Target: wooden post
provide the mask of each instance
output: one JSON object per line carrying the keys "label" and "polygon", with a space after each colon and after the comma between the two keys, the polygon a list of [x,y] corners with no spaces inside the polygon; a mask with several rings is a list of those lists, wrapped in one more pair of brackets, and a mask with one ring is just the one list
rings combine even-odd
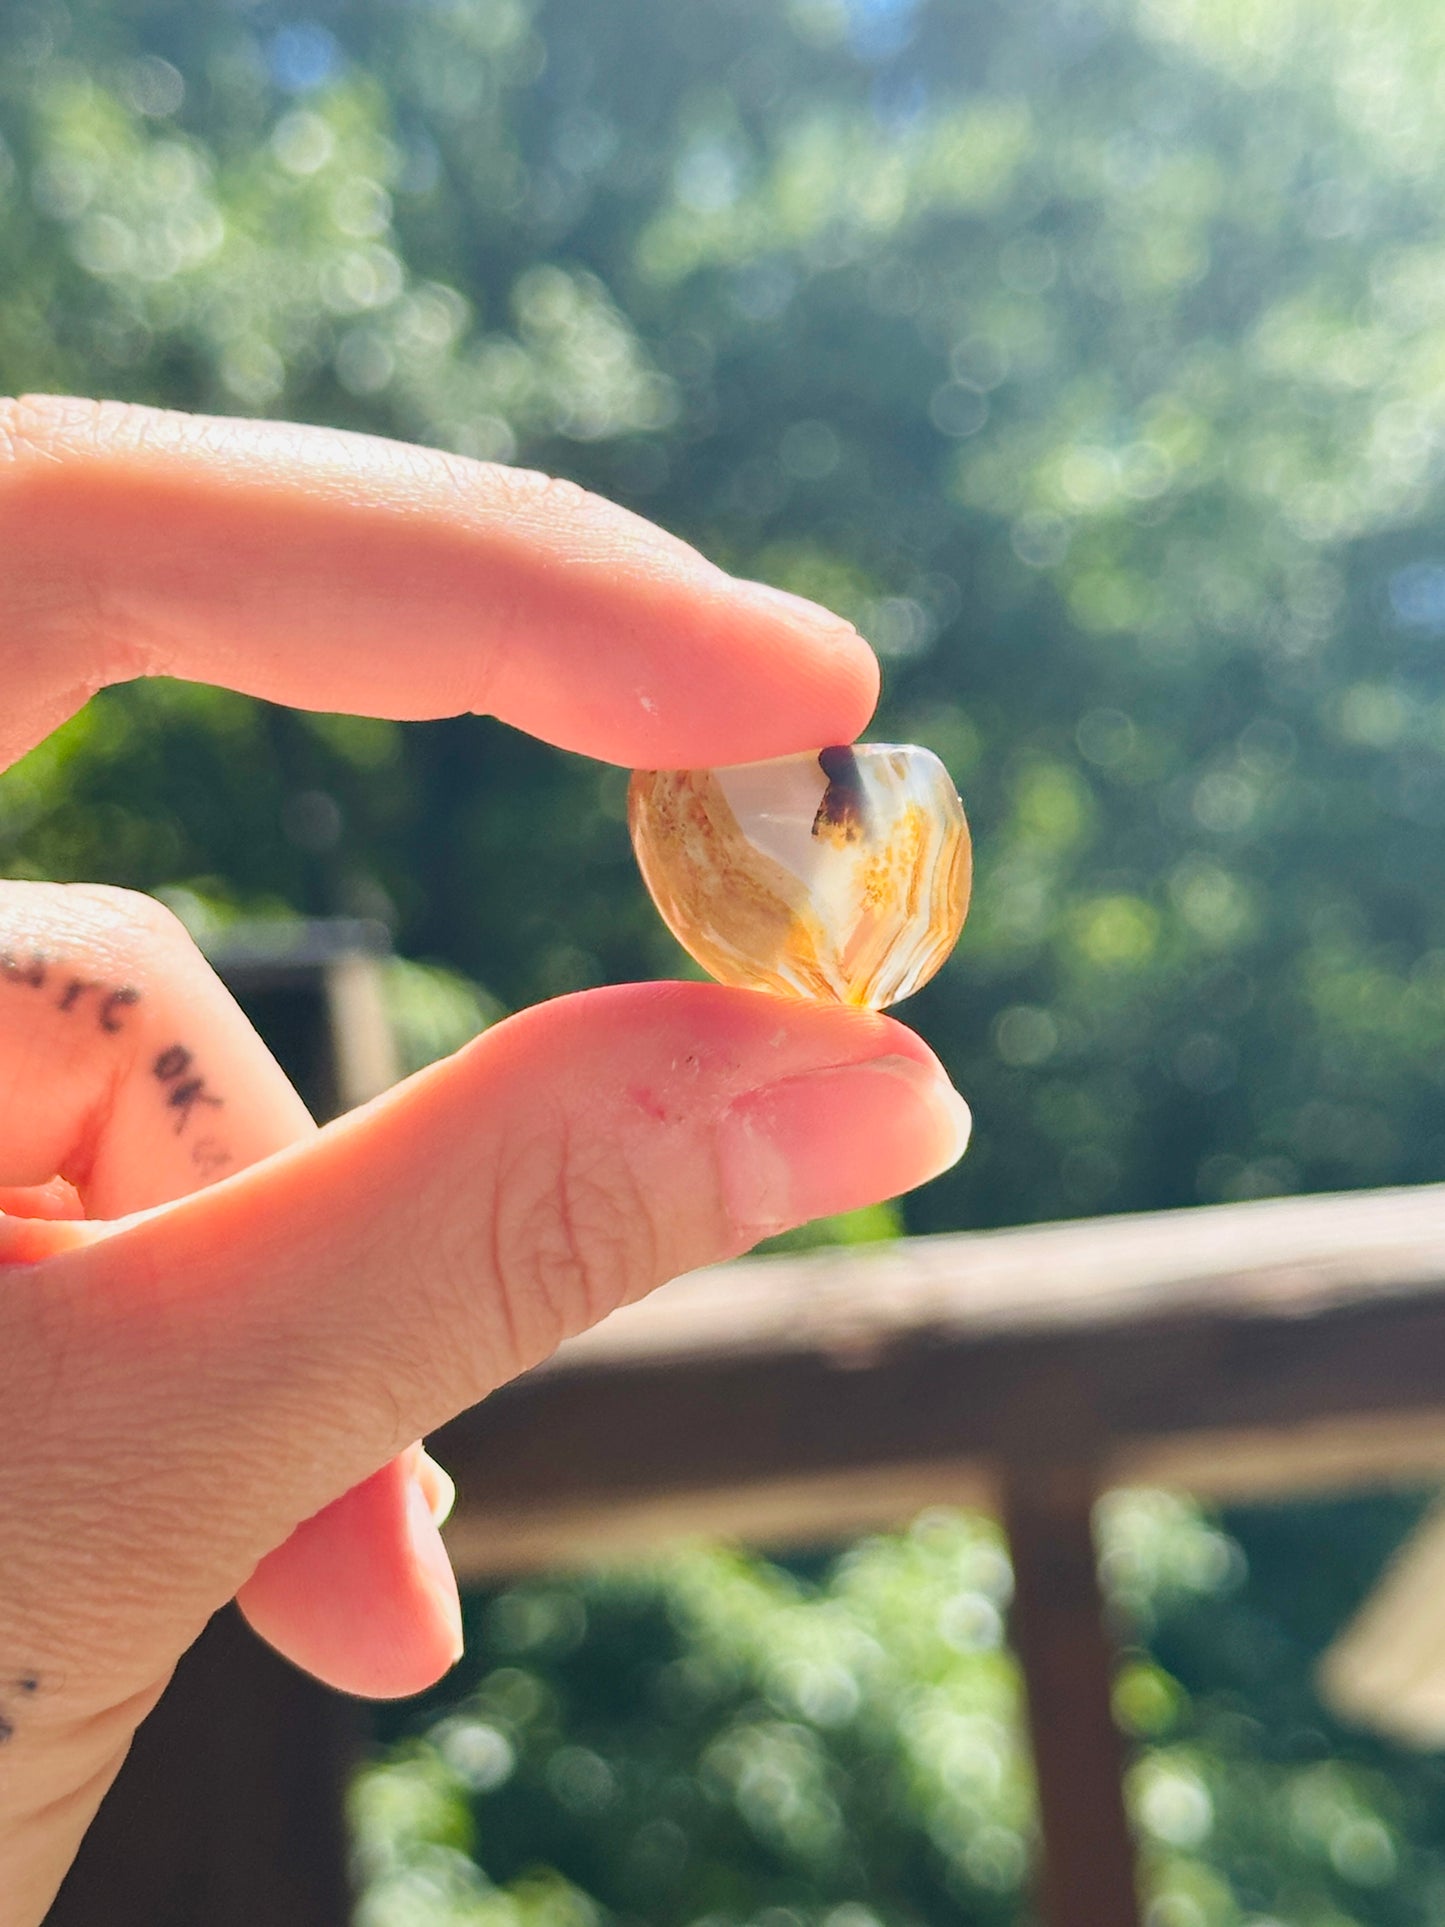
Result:
{"label": "wooden post", "polygon": [[1123,1746],[1111,1713],[1112,1652],[1104,1625],[1091,1522],[1095,1483],[1083,1469],[1012,1469],[1004,1483],[1004,1514],[1016,1579],[1011,1633],[1025,1676],[1043,1841],[1040,1900],[1047,1927],[1139,1927],[1134,1849],[1122,1799]]}

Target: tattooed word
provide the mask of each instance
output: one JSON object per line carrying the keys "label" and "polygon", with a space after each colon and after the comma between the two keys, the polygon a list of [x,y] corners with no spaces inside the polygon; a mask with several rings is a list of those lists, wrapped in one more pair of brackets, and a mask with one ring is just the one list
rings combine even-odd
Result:
{"label": "tattooed word", "polygon": [[[23,954],[0,946],[0,984],[8,982],[36,992],[48,993],[47,1000],[63,1015],[87,1012],[102,1031],[113,1034],[129,1029],[121,1014],[141,1001],[141,992],[131,984],[115,987],[71,974],[61,960],[39,948]],[[225,1101],[207,1088],[203,1077],[195,1073],[193,1053],[178,1043],[163,1050],[151,1063],[152,1074],[164,1089],[166,1106],[175,1113],[175,1134],[181,1136],[198,1107],[220,1109]],[[212,1178],[233,1162],[232,1154],[216,1136],[199,1136],[190,1147],[191,1162],[204,1177]],[[0,1729],[6,1723],[0,1713]]]}
{"label": "tattooed word", "polygon": [[33,951],[23,959],[9,949],[0,949],[0,979],[38,991],[58,991],[53,1000],[55,1008],[66,1014],[73,1013],[89,1000],[88,1007],[101,1030],[114,1034],[127,1028],[119,1018],[122,1011],[140,1001],[140,992],[132,986],[111,989],[101,982],[66,975],[59,961],[42,951]]}
{"label": "tattooed word", "polygon": [[207,1091],[203,1077],[191,1075],[194,1063],[193,1053],[176,1043],[160,1053],[152,1063],[152,1074],[166,1089],[166,1104],[177,1112],[176,1134],[181,1135],[197,1106],[221,1108],[225,1100]]}
{"label": "tattooed word", "polygon": [[9,949],[0,952],[0,974],[13,981],[20,982],[37,989],[44,987],[51,959],[43,952],[33,952],[25,962]]}
{"label": "tattooed word", "polygon": [[[10,1740],[14,1735],[16,1728],[15,1720],[4,1707],[0,1705],[0,1746]],[[14,1690],[28,1697],[33,1695],[38,1691],[39,1681],[37,1677],[27,1675],[13,1682]]]}

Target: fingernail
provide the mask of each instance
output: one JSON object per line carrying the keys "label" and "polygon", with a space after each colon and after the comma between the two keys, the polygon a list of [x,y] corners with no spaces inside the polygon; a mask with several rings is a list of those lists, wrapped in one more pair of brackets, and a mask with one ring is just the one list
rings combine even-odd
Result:
{"label": "fingernail", "polygon": [[445,1469],[424,1450],[419,1448],[416,1470],[416,1477],[427,1499],[433,1523],[439,1528],[444,1525],[454,1509],[456,1494],[455,1483]]}
{"label": "fingernail", "polygon": [[451,1659],[453,1664],[461,1657],[464,1647],[460,1602],[454,1573],[434,1519],[430,1502],[419,1480],[414,1479],[408,1482],[407,1497],[408,1526],[413,1547],[418,1563],[428,1580],[452,1637]]}
{"label": "fingernail", "polygon": [[734,579],[735,590],[745,599],[767,606],[776,612],[802,618],[814,629],[830,629],[856,634],[856,627],[845,618],[819,604],[801,596],[766,583],[743,579]]}
{"label": "fingernail", "polygon": [[903,1056],[889,1056],[862,1063],[825,1069],[786,1079],[734,1100],[720,1125],[718,1143],[724,1198],[739,1233],[753,1240],[809,1221],[874,1203],[926,1182],[954,1165],[966,1149],[972,1120],[961,1094],[926,1065]]}

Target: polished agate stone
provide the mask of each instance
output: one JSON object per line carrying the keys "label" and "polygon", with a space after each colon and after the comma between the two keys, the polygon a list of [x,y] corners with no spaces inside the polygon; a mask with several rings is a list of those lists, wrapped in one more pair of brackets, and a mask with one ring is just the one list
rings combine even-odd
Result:
{"label": "polished agate stone", "polygon": [[703,967],[722,982],[815,1000],[881,1009],[911,994],[934,975],[954,947],[964,922],[971,880],[971,843],[962,805],[938,757],[918,746],[863,744],[757,763],[712,769],[636,771],[629,790],[629,825],[642,875],[669,929]]}

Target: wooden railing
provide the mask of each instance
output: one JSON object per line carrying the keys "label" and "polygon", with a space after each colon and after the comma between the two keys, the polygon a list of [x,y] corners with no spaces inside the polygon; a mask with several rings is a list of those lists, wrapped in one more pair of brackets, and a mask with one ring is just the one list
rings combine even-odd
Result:
{"label": "wooden railing", "polygon": [[[1090,1529],[1093,1500],[1107,1486],[1152,1481],[1228,1498],[1431,1481],[1445,1473],[1445,1187],[1254,1203],[748,1261],[683,1279],[564,1347],[555,1359],[456,1421],[435,1444],[460,1486],[448,1542],[464,1581],[493,1581],[534,1566],[612,1558],[686,1534],[795,1545],[902,1522],[927,1503],[971,1503],[998,1508],[1011,1534],[1016,1590],[1012,1632],[1027,1681],[1045,1847],[1044,1914],[1051,1927],[1129,1927],[1139,1919]],[[295,1787],[336,1787],[336,1706],[288,1674],[233,1643],[226,1665],[249,1676],[224,1721],[236,1766],[199,1814],[193,1715],[184,1742],[171,1742],[165,1720],[185,1720],[184,1701],[163,1708],[141,1751],[162,1784],[121,1792],[109,1846],[105,1827],[58,1911],[55,1927],[266,1919],[269,1927],[334,1927],[295,1894],[341,1891],[337,1826],[296,1823]],[[224,1860],[237,1907],[185,1914],[124,1905],[127,1879],[155,1879],[158,1812],[183,1829],[192,1866],[205,1839]],[[237,1724],[256,1729],[255,1775],[275,1765],[276,1695],[288,1697],[287,1779],[248,1785]],[[237,1810],[260,1813],[253,1836],[292,1843],[295,1859],[250,1857],[234,1829]],[[150,1839],[150,1873],[125,1873],[126,1843]],[[192,1692],[222,1719],[215,1678],[194,1674]],[[104,1911],[83,1910],[84,1893],[104,1894]]]}
{"label": "wooden railing", "polygon": [[1271,1201],[746,1261],[680,1281],[566,1346],[552,1362],[455,1422],[437,1444],[463,1495],[449,1541],[461,1572],[474,1581],[537,1565],[609,1556],[682,1534],[721,1534],[794,1545],[901,1522],[927,1503],[966,1502],[998,1509],[1010,1533],[1015,1569],[1014,1640],[1026,1677],[1045,1846],[1045,1915],[1051,1927],[1128,1927],[1139,1918],[1089,1520],[1098,1493],[1120,1483],[1162,1483],[1221,1498],[1430,1481],[1445,1472],[1445,1186]]}
{"label": "wooden railing", "polygon": [[752,1259],[680,1280],[563,1347],[554,1360],[457,1421],[440,1440],[468,1496],[453,1531],[454,1554],[475,1578],[689,1532],[734,1534],[779,1544],[822,1539],[897,1520],[936,1500],[989,1504],[1021,1477],[1087,1474],[1097,1486],[1157,1482],[1226,1498],[1432,1475],[1445,1467],[1445,1186],[1259,1202]]}
{"label": "wooden railing", "polygon": [[[744,1261],[677,1282],[565,1346],[554,1360],[453,1423],[435,1445],[460,1487],[448,1541],[464,1581],[494,1581],[527,1568],[612,1557],[686,1534],[799,1546],[901,1522],[932,1502],[996,1507],[1011,1534],[1016,1588],[1012,1633],[1027,1682],[1045,1849],[1041,1906],[1049,1927],[1133,1927],[1139,1915],[1090,1526],[1092,1502],[1109,1485],[1155,1482],[1229,1498],[1433,1481],[1445,1473],[1445,1187],[1251,1203]],[[202,1641],[146,1730],[50,1920],[64,1927],[342,1927],[345,1884],[339,1802],[347,1752],[347,1711],[222,1620]],[[307,969],[322,976],[318,1012],[380,1009],[361,962],[324,943]],[[224,1734],[225,1773],[205,1771],[215,1733]],[[274,958],[251,959],[266,985],[282,984]]]}

